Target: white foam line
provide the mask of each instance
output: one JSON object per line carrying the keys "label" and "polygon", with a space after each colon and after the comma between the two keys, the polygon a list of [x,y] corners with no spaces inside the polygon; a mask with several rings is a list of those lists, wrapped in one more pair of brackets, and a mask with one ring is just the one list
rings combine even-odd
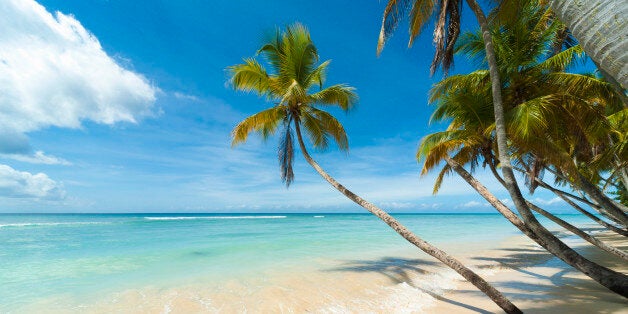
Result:
{"label": "white foam line", "polygon": [[15,227],[20,227],[41,226],[48,226],[69,225],[86,225],[105,224],[109,224],[109,222],[54,222],[55,223],[51,222],[47,223],[18,223],[0,224],[0,228]]}
{"label": "white foam line", "polygon": [[199,216],[195,217],[185,216],[181,216],[179,217],[144,217],[144,219],[149,220],[158,220],[156,221],[165,220],[189,220],[210,219],[210,220],[217,219],[276,219],[287,218],[287,216]]}

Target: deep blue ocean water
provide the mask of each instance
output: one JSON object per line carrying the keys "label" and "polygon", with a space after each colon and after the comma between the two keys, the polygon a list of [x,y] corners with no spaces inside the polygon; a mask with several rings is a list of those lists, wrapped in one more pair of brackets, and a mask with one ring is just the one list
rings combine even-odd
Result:
{"label": "deep blue ocean water", "polygon": [[[376,218],[368,214],[272,214],[0,214],[0,313],[44,298],[83,295],[87,297],[143,286],[147,284],[169,286],[196,280],[220,280],[225,278],[250,277],[267,270],[280,270],[285,267],[293,267],[327,259],[366,258],[401,249],[413,249],[405,240]],[[494,242],[519,233],[499,214],[404,214],[396,216],[400,221],[426,240],[438,245],[472,242]],[[577,225],[591,222],[585,217],[580,215],[560,215],[566,220]]]}

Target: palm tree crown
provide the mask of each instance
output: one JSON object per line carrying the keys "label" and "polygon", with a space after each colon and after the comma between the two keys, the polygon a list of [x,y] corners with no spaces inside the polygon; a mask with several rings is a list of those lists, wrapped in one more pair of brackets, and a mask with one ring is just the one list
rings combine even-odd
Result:
{"label": "palm tree crown", "polygon": [[282,179],[288,187],[295,178],[292,167],[294,154],[292,127],[297,124],[306,132],[314,148],[326,149],[331,138],[341,150],[348,150],[348,141],[344,128],[336,118],[321,108],[328,106],[337,106],[346,112],[356,104],[357,98],[354,88],[344,84],[336,84],[323,89],[326,73],[330,60],[318,64],[319,56],[306,27],[297,22],[287,27],[284,32],[277,31],[276,35],[258,50],[257,55],[263,57],[269,67],[268,71],[256,58],[245,58],[244,63],[228,67],[230,83],[236,90],[256,93],[261,96],[265,96],[273,106],[243,120],[232,130],[232,146],[244,142],[252,131],[256,131],[265,139],[276,132],[277,128],[281,125],[281,133],[278,155]]}
{"label": "palm tree crown", "polygon": [[409,34],[410,36],[408,46],[412,46],[415,38],[419,36],[423,28],[432,17],[435,16],[435,27],[433,37],[434,44],[436,49],[430,69],[432,76],[440,65],[446,75],[453,62],[454,47],[460,32],[460,25],[462,6],[463,0],[388,0],[386,7],[383,14],[382,23],[378,42],[377,53],[379,55],[383,49],[386,41],[393,33],[401,20],[407,13],[409,20]]}

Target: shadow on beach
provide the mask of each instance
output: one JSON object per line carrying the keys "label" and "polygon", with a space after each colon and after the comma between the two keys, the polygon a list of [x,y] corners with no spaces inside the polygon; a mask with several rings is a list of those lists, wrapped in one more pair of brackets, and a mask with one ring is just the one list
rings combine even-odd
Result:
{"label": "shadow on beach", "polygon": [[[628,300],[608,290],[539,247],[528,243],[517,247],[506,247],[490,251],[485,255],[478,254],[463,261],[468,266],[479,271],[481,275],[526,312],[537,313],[624,313],[628,307]],[[482,292],[467,282],[460,282],[455,289],[438,288],[425,281],[428,277],[449,270],[437,262],[428,260],[397,257],[383,257],[375,260],[356,260],[344,261],[340,266],[326,270],[332,272],[356,272],[360,273],[373,272],[383,275],[393,284],[405,283],[447,304],[436,307],[458,312],[475,313],[502,313]],[[623,261],[589,245],[577,245],[576,250],[591,260],[615,270],[626,272],[627,264]],[[594,236],[616,247],[624,250],[628,249],[628,241],[614,235],[598,233]],[[598,229],[592,227],[589,233]]]}

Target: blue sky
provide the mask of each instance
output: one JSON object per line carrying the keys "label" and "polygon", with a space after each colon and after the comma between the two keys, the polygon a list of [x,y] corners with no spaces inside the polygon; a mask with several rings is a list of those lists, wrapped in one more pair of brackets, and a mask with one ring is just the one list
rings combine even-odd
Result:
{"label": "blue sky", "polygon": [[[327,84],[346,83],[356,87],[360,98],[359,107],[347,115],[335,112],[349,134],[350,154],[330,151],[313,153],[323,167],[353,191],[392,212],[427,212],[492,211],[480,198],[458,178],[447,179],[439,195],[430,195],[435,174],[419,178],[420,166],[414,158],[419,138],[443,127],[427,125],[431,111],[427,103],[427,91],[439,77],[429,78],[429,65],[433,51],[429,26],[411,50],[407,48],[407,31],[403,24],[378,59],[375,50],[384,2],[375,1],[303,1],[208,1],[40,0],[9,0],[1,3],[0,63],[0,132],[0,212],[326,212],[362,210],[330,187],[299,156],[295,166],[296,180],[288,190],[281,184],[276,156],[276,138],[264,143],[254,135],[246,144],[231,148],[229,133],[239,120],[268,106],[263,99],[231,90],[224,68],[252,55],[276,28],[298,21],[308,26],[322,60],[332,59]],[[477,176],[501,198],[507,195],[486,171]],[[551,208],[560,205],[552,195],[537,192],[532,198]],[[472,71],[473,65],[458,57],[454,73]],[[474,27],[472,16],[465,7],[466,30]]]}

